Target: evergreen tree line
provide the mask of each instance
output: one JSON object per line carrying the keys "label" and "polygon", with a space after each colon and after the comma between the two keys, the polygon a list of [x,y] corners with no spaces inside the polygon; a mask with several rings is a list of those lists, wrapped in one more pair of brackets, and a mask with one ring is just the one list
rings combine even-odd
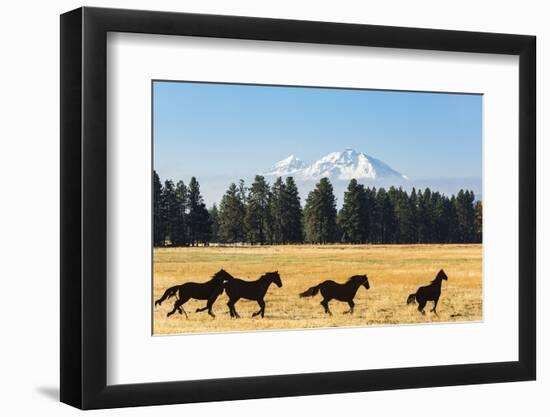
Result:
{"label": "evergreen tree line", "polygon": [[342,208],[338,212],[332,184],[324,177],[308,195],[303,210],[297,186],[292,177],[277,178],[271,186],[263,176],[257,175],[248,188],[243,181],[230,184],[219,205],[207,209],[202,198],[198,181],[193,176],[188,186],[179,180],[175,185],[170,179],[162,183],[154,171],[153,192],[154,246],[192,246],[213,243],[285,244],[296,243],[466,243],[482,242],[482,202],[475,200],[473,191],[461,190],[451,198],[427,188],[423,191],[413,189],[409,194],[401,188],[391,187],[387,190],[383,188],[366,187],[352,178],[345,193]]}

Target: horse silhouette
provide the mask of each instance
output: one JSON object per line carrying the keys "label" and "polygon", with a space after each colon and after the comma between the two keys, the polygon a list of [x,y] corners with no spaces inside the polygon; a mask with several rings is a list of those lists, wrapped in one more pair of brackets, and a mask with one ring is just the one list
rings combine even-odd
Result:
{"label": "horse silhouette", "polygon": [[418,311],[425,315],[424,307],[425,308],[427,301],[434,301],[434,305],[431,310],[436,316],[438,315],[436,309],[441,293],[441,286],[442,280],[447,280],[448,278],[443,269],[441,269],[433,281],[429,285],[418,288],[417,292],[409,295],[407,299],[407,304],[411,304],[417,301],[418,303]]}
{"label": "horse silhouette", "polygon": [[250,300],[256,301],[260,307],[260,310],[252,314],[252,317],[259,315],[264,319],[265,309],[264,297],[269,287],[273,282],[278,288],[282,287],[282,283],[278,271],[268,272],[255,281],[247,281],[237,278],[228,280],[224,285],[226,294],[229,298],[227,304],[229,308],[229,313],[232,318],[238,318],[240,317],[235,308],[236,302],[242,298]]}
{"label": "horse silhouette", "polygon": [[314,297],[319,291],[324,299],[320,303],[324,308],[325,314],[333,315],[329,308],[329,302],[334,299],[348,303],[350,309],[343,314],[353,314],[355,304],[353,300],[359,287],[364,286],[367,291],[370,287],[367,275],[356,275],[349,278],[346,283],[342,284],[336,282],[332,280],[327,280],[319,284],[308,289],[300,294],[300,297]]}
{"label": "horse silhouette", "polygon": [[209,316],[216,317],[212,311],[212,306],[220,294],[222,294],[224,287],[224,282],[233,278],[230,274],[223,269],[213,275],[212,279],[203,283],[189,282],[171,287],[167,289],[161,298],[155,301],[155,306],[160,306],[163,301],[178,294],[178,299],[175,301],[173,310],[166,314],[168,318],[177,311],[181,314],[184,313],[187,319],[189,317],[182,306],[190,299],[207,300],[207,306],[203,310],[208,309]]}

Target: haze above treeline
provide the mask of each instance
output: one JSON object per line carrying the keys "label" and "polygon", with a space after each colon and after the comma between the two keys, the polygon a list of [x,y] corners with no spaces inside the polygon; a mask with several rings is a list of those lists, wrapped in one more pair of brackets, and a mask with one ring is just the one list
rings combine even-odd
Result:
{"label": "haze above treeline", "polygon": [[[268,182],[272,183],[279,177],[285,178],[291,175],[304,196],[313,190],[320,179],[324,177],[328,178],[331,182],[336,200],[337,207],[341,209],[344,194],[347,188],[349,180],[353,178],[366,187],[384,188],[388,189],[393,186],[409,192],[420,189],[431,188],[447,195],[457,194],[460,189],[467,189],[473,191],[476,200],[482,200],[482,189],[481,178],[475,177],[460,177],[463,173],[459,173],[453,178],[415,178],[403,173],[381,160],[363,152],[359,152],[351,147],[344,150],[331,152],[308,164],[297,156],[293,154],[255,173],[251,172],[245,175],[237,175],[231,178],[233,170],[223,175],[203,175],[199,177],[203,186],[203,196],[205,203],[209,206],[220,203],[224,193],[231,182],[238,182],[240,178],[247,183],[251,183],[258,174],[264,176]],[[250,171],[247,167],[237,166],[234,171]],[[254,166],[254,161],[250,160],[250,165]],[[190,177],[182,179],[189,181]]]}

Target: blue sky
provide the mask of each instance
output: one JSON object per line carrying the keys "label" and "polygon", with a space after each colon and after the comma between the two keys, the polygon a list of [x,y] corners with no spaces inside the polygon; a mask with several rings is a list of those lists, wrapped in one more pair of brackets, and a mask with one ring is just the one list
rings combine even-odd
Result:
{"label": "blue sky", "polygon": [[308,164],[330,152],[343,150],[350,147],[380,159],[413,180],[436,179],[482,178],[482,96],[476,95],[268,86],[154,81],[154,167],[162,178],[183,179],[186,183],[192,175],[202,180],[227,178],[231,181],[265,171],[276,162],[293,153]]}

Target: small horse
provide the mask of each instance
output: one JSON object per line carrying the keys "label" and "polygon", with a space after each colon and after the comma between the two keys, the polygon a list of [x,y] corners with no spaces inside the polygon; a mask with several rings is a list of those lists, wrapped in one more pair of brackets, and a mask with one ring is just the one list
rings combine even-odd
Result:
{"label": "small horse", "polygon": [[235,308],[235,303],[242,298],[256,301],[260,307],[260,310],[252,314],[252,317],[259,315],[264,319],[265,307],[264,297],[271,283],[274,283],[278,288],[282,287],[282,283],[278,271],[268,272],[255,281],[247,281],[237,278],[229,280],[225,283],[225,291],[230,300],[227,303],[230,315],[233,318],[238,318],[240,317]]}
{"label": "small horse", "polygon": [[207,300],[207,305],[203,310],[208,309],[209,316],[216,317],[212,311],[212,307],[217,298],[223,291],[225,282],[233,278],[230,274],[223,269],[213,275],[212,279],[203,283],[189,282],[171,287],[167,289],[161,298],[155,301],[155,306],[160,306],[163,301],[178,294],[178,298],[174,304],[174,309],[167,314],[167,318],[177,311],[181,314],[184,313],[187,319],[189,317],[183,308],[183,304],[192,298],[200,300]]}
{"label": "small horse", "polygon": [[418,311],[425,315],[424,307],[425,308],[427,301],[434,301],[434,305],[431,310],[436,316],[438,315],[436,309],[441,293],[441,286],[442,280],[449,280],[443,269],[441,269],[433,281],[429,285],[418,288],[417,292],[409,295],[407,299],[407,304],[411,304],[415,302],[415,299],[418,303]]}
{"label": "small horse", "polygon": [[308,289],[304,292],[300,294],[300,297],[313,297],[320,291],[323,298],[320,304],[324,307],[325,314],[333,315],[329,308],[329,302],[334,299],[348,303],[350,309],[343,314],[353,314],[355,304],[353,300],[359,287],[363,286],[367,291],[370,287],[367,275],[356,275],[349,278],[347,282],[343,284],[337,283],[332,280],[327,280],[319,284]]}

